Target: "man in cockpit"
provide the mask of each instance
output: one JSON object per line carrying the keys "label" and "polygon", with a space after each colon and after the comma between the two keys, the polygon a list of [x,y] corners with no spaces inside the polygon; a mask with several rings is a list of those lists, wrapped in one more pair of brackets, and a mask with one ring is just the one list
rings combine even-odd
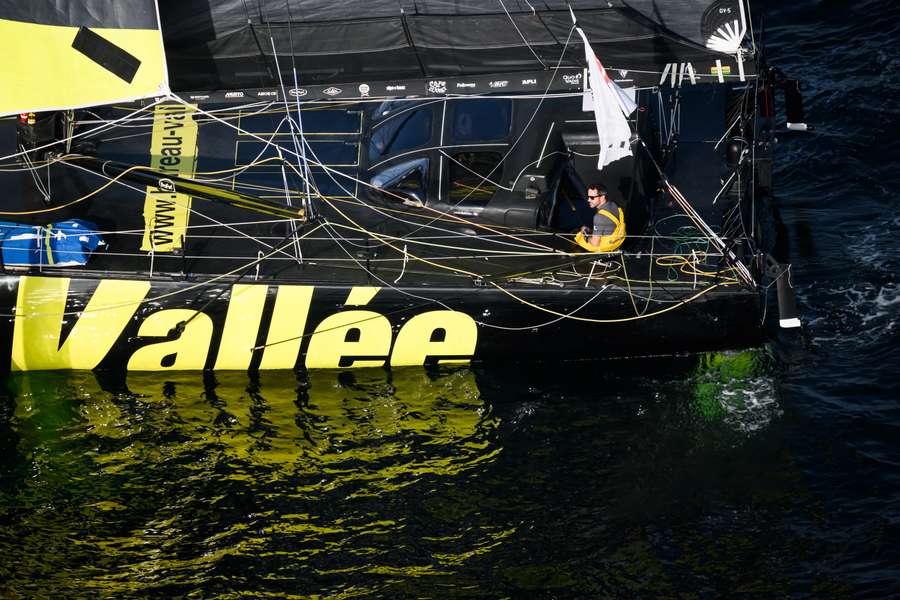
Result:
{"label": "man in cockpit", "polygon": [[[595,212],[591,227],[583,226],[581,230],[586,239],[593,246],[599,246],[602,236],[612,235],[616,231],[619,215],[619,207],[615,202],[607,198],[607,190],[601,183],[590,184],[587,190],[587,203]],[[590,238],[587,237],[590,230]]]}

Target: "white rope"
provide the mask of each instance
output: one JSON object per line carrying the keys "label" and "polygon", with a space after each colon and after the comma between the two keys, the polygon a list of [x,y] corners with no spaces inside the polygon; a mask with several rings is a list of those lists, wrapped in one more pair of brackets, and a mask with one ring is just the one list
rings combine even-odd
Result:
{"label": "white rope", "polygon": [[[518,34],[534,56],[536,60],[540,63],[543,69],[547,69],[547,66],[538,55],[523,34],[504,4],[503,0],[498,0],[501,6]],[[533,12],[535,10],[531,7]]]}
{"label": "white rope", "polygon": [[[118,119],[111,121],[107,124],[99,126],[95,129],[76,134],[67,139],[67,141],[89,135],[98,131],[104,130],[110,127],[128,119],[134,114],[138,114],[156,106],[165,100],[165,98],[159,98],[146,106],[136,110]],[[56,145],[59,141],[54,141],[47,144],[40,146],[31,149],[0,157],[0,163],[10,159],[14,159],[29,153],[47,149]]]}
{"label": "white rope", "polygon": [[[199,216],[212,222],[218,226],[224,227],[238,234],[243,237],[251,240],[271,249],[273,246],[264,242],[257,238],[231,226],[191,207],[186,206],[174,200],[171,201],[180,208],[185,208],[191,213]],[[73,167],[109,181],[113,181],[117,184],[142,194],[146,194],[146,190],[132,185],[120,179],[114,179],[102,173],[91,170],[71,162],[66,161],[62,163],[67,166]],[[290,256],[285,249],[279,249],[280,252]]]}
{"label": "white rope", "polygon": [[402,269],[400,275],[394,280],[394,284],[399,283],[405,273],[408,261],[407,245],[404,243],[403,250],[403,258]]}

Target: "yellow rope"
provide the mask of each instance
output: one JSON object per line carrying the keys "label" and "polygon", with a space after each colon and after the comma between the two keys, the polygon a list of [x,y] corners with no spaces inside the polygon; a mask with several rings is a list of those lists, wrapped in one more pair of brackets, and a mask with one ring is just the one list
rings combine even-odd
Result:
{"label": "yellow rope", "polygon": [[[383,234],[379,234],[382,239],[390,239],[411,244],[417,244],[425,246],[475,253],[484,253],[495,254],[499,256],[509,255],[516,256],[552,256],[561,257],[566,255],[562,253],[535,252],[510,250],[498,250],[449,245],[421,240],[414,238],[408,238]],[[373,235],[370,230],[363,229],[342,224],[332,223],[333,226],[339,227],[360,233]]]}
{"label": "yellow rope", "polygon": [[[511,239],[545,250],[553,251],[554,248],[528,240],[509,234],[505,234],[498,231],[491,226],[481,223],[473,222],[453,214],[447,213],[425,205],[421,205],[422,209],[451,220],[460,223],[476,228],[485,230],[498,235],[502,235]],[[362,180],[355,178],[351,178],[356,182],[376,190],[394,197],[401,201],[406,200],[403,196],[370,184]],[[297,170],[295,166],[289,162],[285,161],[285,164],[301,178],[303,177]],[[329,171],[335,171],[326,165],[319,163],[313,163]],[[361,205],[372,209],[369,205],[361,202]],[[347,176],[345,174],[338,172],[341,175]]]}
{"label": "yellow rope", "polygon": [[326,199],[323,198],[336,212],[353,225],[398,252],[407,256],[411,259],[420,261],[440,269],[466,275],[477,278],[482,275],[468,271],[440,264],[415,255],[406,251],[402,250],[388,241],[383,237],[376,233],[365,229],[358,223],[352,219]]}
{"label": "yellow rope", "polygon": [[118,181],[122,177],[133,170],[144,169],[148,167],[140,166],[133,166],[112,178],[107,182],[98,188],[84,195],[69,202],[60,205],[47,208],[29,211],[0,211],[0,215],[5,216],[33,215],[54,212],[84,201],[92,197]]}
{"label": "yellow rope", "polygon": [[634,321],[657,316],[676,309],[694,300],[716,288],[728,284],[718,283],[702,290],[696,294],[676,304],[652,313],[647,313],[640,315],[615,319],[599,319],[570,315],[546,308],[528,301],[516,295],[504,288],[493,282],[489,282],[496,288],[521,303],[532,308],[560,317],[567,318],[583,322],[594,323],[617,323]]}
{"label": "yellow rope", "polygon": [[[681,273],[691,276],[709,277],[710,278],[721,277],[722,273],[704,271],[696,267],[696,263],[691,261],[684,255],[667,255],[656,258],[656,264],[662,267],[677,268]],[[704,252],[697,252],[696,254],[699,260],[704,260],[708,255]],[[725,280],[731,282],[738,282],[737,278],[731,277],[726,277]],[[726,272],[734,271],[734,267],[729,267]]]}

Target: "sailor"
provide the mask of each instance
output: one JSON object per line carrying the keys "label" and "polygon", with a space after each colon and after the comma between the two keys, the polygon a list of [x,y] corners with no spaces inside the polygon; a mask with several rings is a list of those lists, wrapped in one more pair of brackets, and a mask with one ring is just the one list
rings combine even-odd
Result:
{"label": "sailor", "polygon": [[[607,190],[602,184],[594,183],[587,188],[587,201],[589,206],[596,211],[593,221],[589,241],[590,246],[599,246],[601,242],[601,236],[609,236],[616,232],[620,216],[620,209],[615,202],[607,198]],[[586,238],[589,226],[583,226],[581,231]]]}

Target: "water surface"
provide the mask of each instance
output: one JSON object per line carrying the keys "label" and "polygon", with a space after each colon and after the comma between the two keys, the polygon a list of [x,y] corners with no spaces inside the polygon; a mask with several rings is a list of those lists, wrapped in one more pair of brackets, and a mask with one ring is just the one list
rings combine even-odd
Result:
{"label": "water surface", "polygon": [[776,174],[780,211],[789,235],[800,308],[806,326],[801,334],[776,332],[766,348],[683,358],[492,369],[295,374],[111,375],[87,373],[34,373],[9,376],[0,404],[0,597],[161,597],[706,598],[722,597],[887,598],[900,594],[900,383],[900,278],[898,95],[900,91],[900,4],[870,1],[849,3],[807,0],[794,3],[754,2],[771,62],[804,82],[811,134],[780,134]]}

